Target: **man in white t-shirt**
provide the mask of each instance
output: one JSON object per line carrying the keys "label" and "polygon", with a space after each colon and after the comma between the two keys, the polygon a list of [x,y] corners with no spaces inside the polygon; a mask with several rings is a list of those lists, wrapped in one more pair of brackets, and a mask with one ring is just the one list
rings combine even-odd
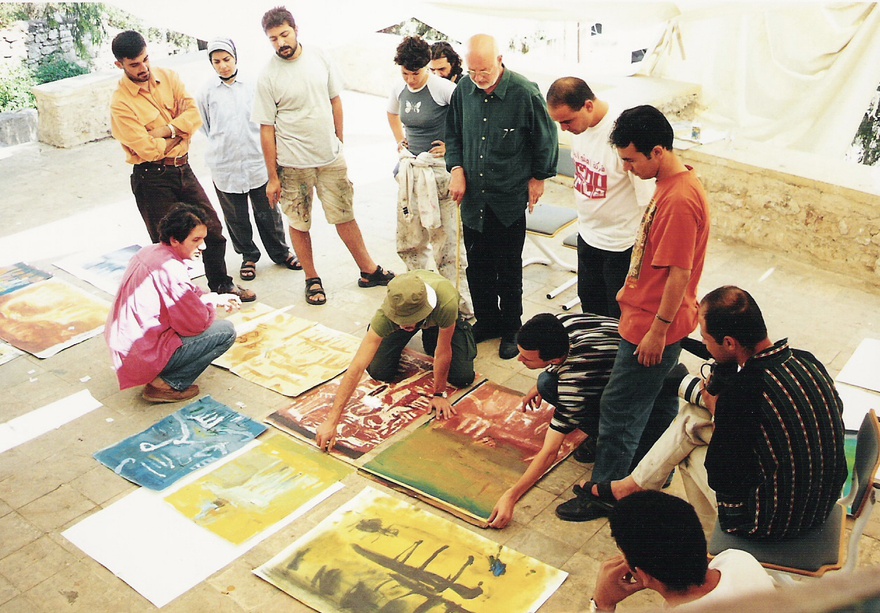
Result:
{"label": "man in white t-shirt", "polygon": [[610,517],[610,529],[621,554],[603,563],[600,569],[595,590],[590,602],[590,611],[608,612],[615,610],[617,604],[634,593],[648,588],[659,593],[670,607],[686,612],[690,603],[715,604],[732,598],[774,589],[773,582],[756,559],[746,552],[733,549],[724,551],[709,561],[703,529],[695,511],[685,500],[658,491],[643,491],[631,495],[618,502]]}
{"label": "man in white t-shirt", "polygon": [[266,190],[271,206],[279,204],[289,221],[291,242],[306,274],[305,295],[307,304],[320,305],[326,303],[326,293],[315,268],[310,233],[312,200],[315,190],[321,202],[327,221],[334,226],[360,269],[359,287],[386,285],[395,275],[377,264],[369,254],[353,212],[353,189],[342,152],[343,118],[341,98],[342,80],[324,53],[315,47],[304,48],[297,38],[298,32],[292,14],[283,6],[266,11],[262,19],[262,26],[276,53],[259,77],[252,118],[260,127],[261,143],[269,178]]}
{"label": "man in white t-shirt", "polygon": [[584,312],[619,318],[620,309],[616,299],[617,292],[623,285],[629,268],[632,248],[643,212],[654,191],[654,183],[643,180],[624,170],[622,160],[608,140],[617,114],[610,111],[609,103],[598,99],[586,83],[578,77],[563,77],[553,83],[547,93],[547,102],[550,115],[564,131],[571,132],[571,153],[575,168],[574,191],[578,213],[578,294]]}

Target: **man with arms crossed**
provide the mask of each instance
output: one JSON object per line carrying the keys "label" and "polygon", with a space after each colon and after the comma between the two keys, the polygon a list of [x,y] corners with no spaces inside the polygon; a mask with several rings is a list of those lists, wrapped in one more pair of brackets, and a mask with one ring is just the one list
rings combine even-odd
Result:
{"label": "man with arms crossed", "polygon": [[467,276],[477,322],[473,329],[477,342],[500,337],[499,356],[510,360],[518,354],[515,337],[521,325],[522,305],[522,257],[526,228],[525,208],[532,209],[544,192],[544,180],[555,175],[558,155],[557,131],[547,112],[545,103],[536,85],[504,66],[496,41],[490,36],[480,33],[469,40],[467,53],[468,77],[460,81],[452,97],[446,121],[446,164],[451,173],[450,194],[461,206],[464,242],[468,260]]}
{"label": "man with arms crossed", "polygon": [[[610,138],[624,163],[624,169],[643,179],[656,179],[656,191],[643,216],[637,237],[626,283],[617,296],[621,311],[619,331],[622,338],[611,375],[600,402],[600,425],[593,479],[600,482],[623,478],[644,455],[678,413],[678,397],[674,391],[663,385],[665,378],[677,364],[681,349],[680,343],[697,325],[696,289],[702,272],[709,234],[709,212],[704,191],[693,169],[685,166],[673,151],[673,129],[657,108],[645,105],[624,111],[617,120]],[[580,496],[557,507],[556,514],[565,521],[587,521],[605,515],[603,511],[589,504],[585,497]]]}
{"label": "man with arms crossed", "polygon": [[597,98],[586,82],[576,77],[565,77],[554,81],[547,93],[548,110],[551,117],[559,123],[561,130],[571,132],[571,153],[575,168],[574,191],[578,214],[578,295],[584,312],[619,318],[620,310],[616,297],[626,278],[636,234],[642,214],[653,193],[654,182],[645,181],[624,170],[622,160],[610,143],[609,138],[616,116],[607,102]]}
{"label": "man with arms crossed", "polygon": [[361,287],[385,286],[395,275],[383,270],[369,255],[353,212],[353,189],[342,152],[343,114],[341,98],[342,80],[324,53],[316,47],[305,48],[297,39],[298,31],[292,14],[283,6],[266,11],[262,19],[262,26],[276,53],[259,78],[252,119],[261,126],[261,142],[269,179],[266,190],[271,205],[279,204],[289,221],[291,242],[305,272],[305,294],[307,305],[326,304],[326,294],[315,266],[310,232],[312,200],[315,190],[321,202],[328,222],[333,225],[362,272],[357,284]]}
{"label": "man with arms crossed", "polygon": [[142,35],[134,31],[123,31],[114,38],[112,45],[116,66],[125,72],[111,100],[111,131],[126,153],[127,162],[133,164],[131,183],[136,202],[152,241],[159,244],[159,223],[177,202],[191,204],[205,211],[207,231],[203,258],[209,289],[219,294],[235,294],[243,302],[255,301],[255,292],[236,286],[227,272],[225,260],[226,239],[222,236],[222,227],[216,213],[188,163],[189,141],[202,124],[195,102],[188,94],[178,74],[166,69],[151,69],[146,43]]}

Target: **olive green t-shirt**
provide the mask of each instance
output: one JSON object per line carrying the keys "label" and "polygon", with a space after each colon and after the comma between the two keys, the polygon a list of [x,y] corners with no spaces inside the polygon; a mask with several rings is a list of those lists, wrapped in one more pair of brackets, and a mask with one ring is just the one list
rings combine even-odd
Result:
{"label": "olive green t-shirt", "polygon": [[[412,272],[435,291],[437,295],[437,303],[433,310],[421,324],[421,329],[433,327],[447,328],[455,324],[458,316],[458,310],[460,298],[455,286],[447,279],[435,272],[424,270],[418,270]],[[378,309],[371,322],[370,327],[379,337],[384,338],[401,328],[389,319],[381,309]]]}

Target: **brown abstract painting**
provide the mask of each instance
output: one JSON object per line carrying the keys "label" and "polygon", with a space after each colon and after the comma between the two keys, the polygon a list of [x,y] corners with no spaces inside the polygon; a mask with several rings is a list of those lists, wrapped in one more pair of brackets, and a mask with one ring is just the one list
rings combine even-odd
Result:
{"label": "brown abstract painting", "polygon": [[39,358],[47,358],[70,346],[102,333],[111,305],[74,286],[56,279],[50,279],[23,287],[0,297],[0,337],[12,345]]}
{"label": "brown abstract painting", "polygon": [[[391,444],[363,466],[363,470],[399,486],[409,493],[478,525],[485,526],[496,501],[519,477],[542,446],[554,410],[545,403],[537,410],[524,412],[521,406],[522,394],[492,383],[485,383],[469,393],[454,405],[458,413],[447,420],[432,420],[402,440]],[[567,436],[557,456],[554,466],[570,454],[587,436],[577,430]]]}
{"label": "brown abstract painting", "polygon": [[[357,459],[415,420],[428,413],[433,387],[432,360],[426,356],[408,350],[403,353],[397,383],[383,383],[364,374],[347,405],[339,426],[335,451],[348,458]],[[341,382],[337,380],[322,385],[299,398],[288,408],[274,413],[267,418],[267,422],[287,432],[314,441],[316,430],[328,415]]]}

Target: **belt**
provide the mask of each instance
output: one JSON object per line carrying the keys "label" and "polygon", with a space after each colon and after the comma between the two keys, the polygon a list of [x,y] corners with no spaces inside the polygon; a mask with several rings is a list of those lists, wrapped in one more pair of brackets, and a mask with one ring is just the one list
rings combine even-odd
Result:
{"label": "belt", "polygon": [[188,153],[175,157],[167,157],[159,160],[138,164],[138,166],[145,165],[160,165],[178,167],[185,166],[188,162]]}

